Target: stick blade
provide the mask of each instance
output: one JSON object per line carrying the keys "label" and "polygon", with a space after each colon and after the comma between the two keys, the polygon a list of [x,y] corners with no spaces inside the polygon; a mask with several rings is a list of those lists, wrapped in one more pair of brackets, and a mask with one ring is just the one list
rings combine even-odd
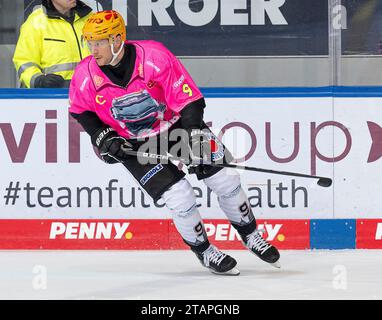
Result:
{"label": "stick blade", "polygon": [[317,183],[319,186],[324,187],[330,187],[332,184],[332,179],[328,178],[320,178]]}

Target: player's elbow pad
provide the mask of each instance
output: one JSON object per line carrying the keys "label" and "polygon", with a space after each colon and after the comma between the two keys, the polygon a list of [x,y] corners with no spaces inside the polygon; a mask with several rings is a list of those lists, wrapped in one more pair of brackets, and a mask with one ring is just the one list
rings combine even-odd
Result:
{"label": "player's elbow pad", "polygon": [[89,111],[85,111],[84,113],[78,114],[74,113],[70,113],[72,117],[78,121],[78,122],[83,128],[90,136],[93,136],[93,134],[101,129],[104,129],[108,127],[105,123],[102,122],[94,112]]}

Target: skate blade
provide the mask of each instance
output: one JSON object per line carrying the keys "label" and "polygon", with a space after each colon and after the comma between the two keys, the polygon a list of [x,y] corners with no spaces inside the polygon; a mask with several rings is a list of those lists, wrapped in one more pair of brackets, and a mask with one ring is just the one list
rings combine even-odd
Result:
{"label": "skate blade", "polygon": [[232,268],[232,269],[225,272],[218,272],[211,269],[210,268],[210,272],[217,275],[232,276],[236,276],[240,275],[240,271],[236,268]]}
{"label": "skate blade", "polygon": [[277,262],[271,263],[270,263],[262,259],[253,252],[250,250],[251,253],[257,257],[261,259],[260,260],[272,266],[272,267],[280,269],[281,267],[280,260],[275,261]]}
{"label": "skate blade", "polygon": [[269,263],[271,266],[279,269],[281,268],[281,265],[278,259],[277,261],[273,263]]}

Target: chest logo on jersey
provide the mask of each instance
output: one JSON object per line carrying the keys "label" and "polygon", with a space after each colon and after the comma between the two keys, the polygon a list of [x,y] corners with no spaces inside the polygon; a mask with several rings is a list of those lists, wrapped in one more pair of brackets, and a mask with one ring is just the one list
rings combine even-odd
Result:
{"label": "chest logo on jersey", "polygon": [[105,80],[101,77],[97,75],[96,74],[93,78],[94,84],[95,82],[96,87],[100,87],[104,81]]}
{"label": "chest logo on jersey", "polygon": [[95,98],[96,103],[100,105],[103,105],[106,101],[102,95],[97,95]]}
{"label": "chest logo on jersey", "polygon": [[113,99],[112,101],[111,114],[114,119],[118,121],[122,128],[128,129],[130,135],[137,136],[149,133],[154,127],[158,125],[160,121],[164,119],[164,113],[166,109],[166,106],[157,102],[150,94],[147,90],[132,93]]}

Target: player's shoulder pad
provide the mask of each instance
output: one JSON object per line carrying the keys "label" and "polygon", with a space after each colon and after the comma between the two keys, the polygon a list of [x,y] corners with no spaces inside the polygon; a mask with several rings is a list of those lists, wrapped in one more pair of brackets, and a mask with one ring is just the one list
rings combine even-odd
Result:
{"label": "player's shoulder pad", "polygon": [[145,59],[156,57],[157,58],[168,59],[168,57],[172,57],[174,56],[168,48],[162,43],[157,41],[151,40],[142,40],[140,41],[136,41],[135,44],[138,45],[143,48],[143,49],[145,53]]}
{"label": "player's shoulder pad", "polygon": [[134,43],[136,46],[141,48],[144,52],[143,57],[144,57],[143,61],[145,69],[145,74],[150,77],[152,76],[156,78],[161,76],[167,74],[167,70],[171,69],[171,66],[176,57],[161,43],[156,41],[149,40],[145,40]]}
{"label": "player's shoulder pad", "polygon": [[91,60],[92,56],[88,56],[82,60],[81,61],[76,67],[73,74],[70,85],[70,91],[75,90],[79,90],[82,92],[86,91],[86,89],[88,89],[91,82],[91,75],[89,71],[89,64]]}

